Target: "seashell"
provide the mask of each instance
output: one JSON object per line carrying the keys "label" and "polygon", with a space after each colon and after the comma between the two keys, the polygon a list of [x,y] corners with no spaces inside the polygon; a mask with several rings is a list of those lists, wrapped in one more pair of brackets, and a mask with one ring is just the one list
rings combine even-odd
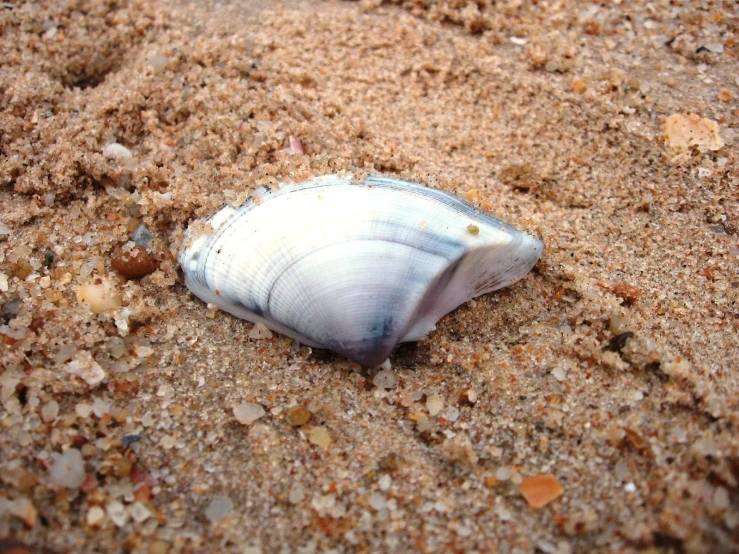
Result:
{"label": "seashell", "polygon": [[257,323],[311,347],[329,349],[368,367],[384,363],[397,343],[415,341],[432,331],[439,319],[468,300],[512,284],[527,275],[542,253],[542,242],[477,209],[453,195],[410,182],[375,176],[353,185],[349,179],[330,174],[299,185],[257,191],[239,208],[228,206],[190,226],[178,258],[184,272],[187,287],[204,302],[213,303],[233,315]]}

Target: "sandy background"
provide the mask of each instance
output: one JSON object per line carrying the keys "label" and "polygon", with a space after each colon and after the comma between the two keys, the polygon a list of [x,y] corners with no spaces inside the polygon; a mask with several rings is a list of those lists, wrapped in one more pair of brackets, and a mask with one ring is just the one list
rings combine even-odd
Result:
{"label": "sandy background", "polygon": [[[216,3],[72,0],[64,2],[5,2],[0,9],[0,401],[0,550],[4,552],[427,552],[739,552],[738,198],[739,63],[737,12],[733,2],[525,2],[513,1]],[[392,358],[396,385],[378,389],[370,372],[328,353],[295,348],[285,337],[251,338],[252,325],[210,310],[186,291],[174,257],[188,222],[265,185],[337,171],[379,172],[461,194],[495,215],[544,238],[546,253],[525,281],[457,309],[419,344],[400,347]],[[668,115],[691,113],[719,124],[711,145],[672,149],[662,130]],[[148,276],[127,281],[114,267],[142,223],[152,232]],[[541,509],[532,508],[519,491],[526,477],[554,474],[565,493]],[[107,287],[111,308],[96,314],[78,300],[79,288],[95,282]],[[233,407],[257,402],[266,413],[250,425],[236,421]],[[291,135],[303,142],[304,154],[289,148]]]}

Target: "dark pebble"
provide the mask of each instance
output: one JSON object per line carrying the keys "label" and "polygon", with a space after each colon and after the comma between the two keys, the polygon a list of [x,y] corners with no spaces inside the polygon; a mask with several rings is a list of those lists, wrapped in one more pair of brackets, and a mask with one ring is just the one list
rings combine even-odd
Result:
{"label": "dark pebble", "polygon": [[0,317],[6,324],[10,322],[20,312],[21,304],[21,300],[17,298],[3,303],[0,307]]}
{"label": "dark pebble", "polygon": [[139,279],[156,271],[157,267],[157,263],[148,251],[144,247],[136,245],[131,251],[124,251],[118,254],[112,261],[112,268],[127,279]]}
{"label": "dark pebble", "polygon": [[627,340],[633,337],[633,331],[627,331],[612,338],[609,343],[608,349],[614,352],[619,352],[625,347]]}
{"label": "dark pebble", "polygon": [[44,255],[44,266],[46,269],[50,269],[54,261],[54,253],[48,250],[47,250]]}
{"label": "dark pebble", "polygon": [[130,435],[127,435],[122,438],[121,442],[124,447],[128,447],[133,444],[141,440],[143,436],[139,435],[134,434]]}

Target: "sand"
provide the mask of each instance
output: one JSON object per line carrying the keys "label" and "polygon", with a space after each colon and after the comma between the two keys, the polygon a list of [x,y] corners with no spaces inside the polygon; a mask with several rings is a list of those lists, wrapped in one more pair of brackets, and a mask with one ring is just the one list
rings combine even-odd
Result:
{"label": "sand", "polygon": [[[739,552],[739,326],[737,265],[739,85],[736,9],[732,2],[495,2],[211,2],[71,0],[67,2],[6,2],[0,11],[0,366],[0,552],[301,552]],[[380,173],[457,193],[498,217],[543,238],[546,252],[532,274],[514,286],[469,303],[442,319],[431,336],[395,350],[391,375],[364,368],[210,309],[186,291],[175,257],[188,222],[247,196],[253,189],[337,171]]]}

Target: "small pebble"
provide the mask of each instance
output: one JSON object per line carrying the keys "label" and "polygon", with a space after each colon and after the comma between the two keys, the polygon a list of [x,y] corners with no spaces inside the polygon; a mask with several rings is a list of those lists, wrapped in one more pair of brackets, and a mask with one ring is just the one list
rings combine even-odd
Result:
{"label": "small pebble", "polygon": [[303,406],[297,405],[299,406],[294,406],[289,409],[286,414],[289,421],[291,425],[296,426],[301,426],[307,424],[311,417],[311,414],[309,410]]}
{"label": "small pebble", "polygon": [[77,352],[77,348],[73,343],[62,345],[53,358],[57,364],[61,364],[70,360]]}
{"label": "small pebble", "polygon": [[428,416],[423,413],[418,413],[415,419],[418,432],[421,433],[428,431],[432,428],[431,422]]}
{"label": "small pebble", "polygon": [[205,516],[211,523],[215,523],[221,520],[230,514],[234,510],[234,505],[232,501],[228,496],[222,495],[218,495],[212,498],[205,511]]}
{"label": "small pebble", "polygon": [[560,367],[556,367],[552,369],[552,374],[555,378],[556,380],[560,382],[564,381],[566,377],[566,373],[564,369]]}
{"label": "small pebble", "polygon": [[128,351],[128,347],[122,338],[115,336],[108,338],[106,342],[105,347],[106,351],[115,359],[119,359]]}
{"label": "small pebble", "polygon": [[634,333],[631,331],[627,331],[616,336],[612,338],[609,342],[608,349],[614,352],[620,352],[625,346],[628,340],[633,337]]}
{"label": "small pebble", "polygon": [[269,339],[273,337],[273,333],[262,323],[256,323],[252,329],[248,333],[249,338],[256,340],[265,339]]}
{"label": "small pebble", "polygon": [[609,331],[615,336],[630,331],[634,331],[628,319],[621,315],[615,314],[610,317],[609,323]]}
{"label": "small pebble", "polygon": [[133,240],[136,245],[146,248],[148,248],[150,244],[153,239],[153,234],[146,225],[140,224],[135,231],[133,235]]}
{"label": "small pebble", "polygon": [[19,259],[11,266],[8,272],[10,277],[16,277],[21,280],[25,280],[32,272],[33,274],[33,269],[28,260],[24,259]]}
{"label": "small pebble", "polygon": [[666,120],[664,126],[664,133],[668,149],[678,152],[684,152],[695,146],[701,152],[718,150],[724,146],[724,142],[720,135],[719,125],[715,121],[692,114],[688,115],[677,113],[669,116]]}
{"label": "small pebble", "polygon": [[384,369],[375,375],[372,382],[375,387],[388,390],[396,388],[398,384],[398,380],[396,376],[391,369]]}
{"label": "small pebble", "polygon": [[154,349],[147,345],[143,344],[134,344],[134,351],[138,358],[147,358],[155,353]]}
{"label": "small pebble", "polygon": [[160,54],[156,54],[146,60],[148,64],[152,66],[155,70],[160,71],[166,68],[169,61],[167,57]]}
{"label": "small pebble", "polygon": [[51,400],[44,405],[41,410],[41,418],[44,422],[48,423],[52,422],[57,418],[59,411],[59,404],[55,400]]}
{"label": "small pebble", "polygon": [[106,512],[110,520],[118,527],[123,527],[127,523],[128,519],[128,514],[124,506],[120,501],[116,500],[111,500],[106,507]]}
{"label": "small pebble", "polygon": [[564,493],[564,489],[554,475],[545,474],[525,478],[520,482],[519,487],[520,492],[531,508],[538,509],[543,507],[560,497]]}
{"label": "small pebble", "polygon": [[454,406],[449,406],[442,410],[439,415],[449,422],[455,422],[458,420],[460,413],[459,409]]}
{"label": "small pebble", "polygon": [[114,284],[109,280],[98,277],[91,282],[86,283],[80,286],[77,292],[77,299],[78,303],[87,307],[94,315],[105,311],[115,309],[121,305],[121,297]]}
{"label": "small pebble", "polygon": [[86,521],[89,526],[96,526],[100,524],[103,520],[105,516],[104,510],[99,506],[92,506],[88,511],[86,515]]}
{"label": "small pebble", "polygon": [[234,407],[233,412],[234,416],[239,423],[246,425],[250,425],[265,415],[266,413],[264,409],[261,405],[254,403],[244,403]]}
{"label": "small pebble", "polygon": [[113,269],[127,279],[139,279],[152,273],[158,268],[157,263],[145,247],[137,245],[129,251],[123,251],[113,258],[111,262]]}
{"label": "small pebble", "polygon": [[101,418],[105,413],[110,413],[112,402],[106,401],[101,398],[95,397],[93,400],[92,411],[96,417]]}
{"label": "small pebble", "polygon": [[331,437],[328,431],[325,427],[317,426],[310,429],[307,434],[309,442],[325,450],[327,450],[331,442]]}
{"label": "small pebble", "polygon": [[394,452],[390,452],[379,459],[378,464],[378,470],[385,471],[391,473],[398,470],[402,462],[401,458]]}
{"label": "small pebble", "polygon": [[141,523],[149,519],[152,515],[151,511],[140,501],[135,501],[134,503],[128,506],[128,513],[134,522]]}
{"label": "small pebble", "polygon": [[620,282],[611,287],[611,291],[617,296],[624,300],[624,304],[630,305],[638,301],[642,295],[641,291],[637,287],[624,282]]}
{"label": "small pebble", "polygon": [[74,448],[70,448],[63,453],[53,464],[50,471],[50,477],[53,483],[66,488],[75,489],[79,488],[84,482],[86,477],[83,458],[80,450]]}
{"label": "small pebble", "polygon": [[141,440],[143,436],[135,434],[131,434],[133,435],[125,435],[121,440],[121,442],[124,447],[128,447],[133,444]]}
{"label": "small pebble", "polygon": [[392,483],[392,481],[391,477],[387,474],[383,474],[378,481],[378,485],[381,491],[386,492],[390,487]]}
{"label": "small pebble", "polygon": [[442,397],[438,394],[432,394],[427,398],[426,405],[429,415],[433,417],[438,415],[444,407],[444,402]]}
{"label": "small pebble", "polygon": [[129,149],[122,145],[114,142],[105,146],[103,149],[103,153],[106,158],[113,159],[119,161],[125,161],[131,159],[133,156],[132,152]]}
{"label": "small pebble", "polygon": [[84,420],[88,418],[92,412],[92,404],[82,402],[75,405],[75,412],[77,416]]}
{"label": "small pebble", "polygon": [[288,150],[291,155],[298,154],[304,154],[304,148],[302,142],[296,137],[290,134],[289,139],[289,143]]}
{"label": "small pebble", "polygon": [[584,81],[578,78],[574,78],[570,83],[570,89],[574,92],[580,94],[584,93],[587,88],[587,86]]}
{"label": "small pebble", "polygon": [[4,302],[0,307],[0,318],[6,323],[8,323],[20,313],[21,305],[21,300],[18,298]]}

